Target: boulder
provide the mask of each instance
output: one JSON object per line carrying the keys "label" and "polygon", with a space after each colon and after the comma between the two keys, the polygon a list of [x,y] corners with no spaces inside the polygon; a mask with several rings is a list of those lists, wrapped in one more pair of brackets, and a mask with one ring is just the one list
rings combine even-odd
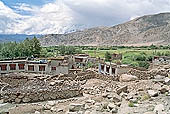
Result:
{"label": "boulder", "polygon": [[118,110],[116,105],[113,103],[109,103],[107,107],[108,111],[113,113],[117,113]]}
{"label": "boulder", "polygon": [[155,113],[159,114],[163,114],[163,112],[165,109],[163,104],[159,104],[155,106],[154,111]]}
{"label": "boulder", "polygon": [[77,104],[74,103],[70,104],[69,108],[69,112],[78,112],[82,110],[84,110],[85,106],[85,104]]}
{"label": "boulder", "polygon": [[120,86],[117,90],[117,94],[119,94],[123,92],[125,93],[129,92],[126,90],[128,90],[128,86],[126,85],[124,86]]}
{"label": "boulder", "polygon": [[122,74],[119,79],[121,82],[127,82],[134,81],[138,79],[138,77],[131,75],[126,74]]}
{"label": "boulder", "polygon": [[31,99],[26,97],[25,97],[21,100],[25,103],[27,103],[31,101]]}
{"label": "boulder", "polygon": [[158,96],[158,92],[153,90],[148,90],[148,93],[150,97],[154,97]]}
{"label": "boulder", "polygon": [[166,85],[170,85],[170,78],[168,77],[165,78],[165,83]]}
{"label": "boulder", "polygon": [[21,103],[22,100],[18,98],[16,98],[15,101],[15,103]]}

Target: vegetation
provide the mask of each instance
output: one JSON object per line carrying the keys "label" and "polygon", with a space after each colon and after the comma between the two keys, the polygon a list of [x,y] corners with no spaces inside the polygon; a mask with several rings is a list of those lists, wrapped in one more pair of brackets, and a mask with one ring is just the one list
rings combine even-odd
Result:
{"label": "vegetation", "polygon": [[[101,47],[93,46],[63,46],[65,45],[58,46],[42,47],[41,48],[40,43],[36,37],[32,38],[34,39],[25,39],[23,42],[19,43],[14,42],[4,43],[0,43],[0,59],[5,58],[27,57],[29,57],[33,55],[35,57],[54,57],[60,55],[70,55],[82,53],[86,53],[93,57],[101,58],[105,58],[105,61],[110,62],[121,62],[121,63],[130,65],[136,67],[140,67],[149,68],[149,64],[152,60],[153,56],[170,56],[170,45],[166,46],[157,46],[153,45],[149,46],[133,47],[133,46],[128,47],[124,46],[105,46]],[[111,60],[111,54],[113,54],[114,53],[121,53],[123,56],[122,60]],[[91,66],[90,62],[88,66]]]}
{"label": "vegetation", "polygon": [[38,57],[40,56],[41,48],[39,40],[35,37],[32,39],[28,39],[28,38],[23,41],[24,42],[18,43],[14,42],[2,43],[0,45],[0,56],[1,60],[3,58],[9,58],[24,57],[29,57],[31,56]]}

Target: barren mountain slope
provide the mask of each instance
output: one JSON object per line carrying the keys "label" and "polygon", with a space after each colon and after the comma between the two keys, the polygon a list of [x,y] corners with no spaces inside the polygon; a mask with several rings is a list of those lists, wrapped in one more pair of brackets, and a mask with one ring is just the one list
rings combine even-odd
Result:
{"label": "barren mountain slope", "polygon": [[166,45],[170,44],[170,13],[160,13],[162,14],[151,15],[140,17],[128,22],[111,27],[99,27],[83,30],[85,31],[80,31],[67,34],[62,34],[58,35],[56,34],[50,35],[46,35],[41,38],[40,41],[43,46],[60,45],[90,45],[94,46],[99,45],[101,46],[106,45],[149,45],[153,44],[160,45]]}

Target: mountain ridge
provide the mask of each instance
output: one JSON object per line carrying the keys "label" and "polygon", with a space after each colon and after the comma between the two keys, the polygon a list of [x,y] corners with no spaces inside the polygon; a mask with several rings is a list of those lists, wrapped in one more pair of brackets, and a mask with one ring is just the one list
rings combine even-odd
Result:
{"label": "mountain ridge", "polygon": [[160,14],[150,15],[146,15],[129,21],[122,24],[119,24],[115,26],[109,27],[97,27],[83,30],[66,34],[56,34],[44,35],[40,40],[42,46],[66,45],[81,46],[79,45],[94,46],[110,46],[131,45],[135,46],[142,45],[149,45],[153,44],[158,45],[169,45],[170,43],[170,13],[158,13]]}

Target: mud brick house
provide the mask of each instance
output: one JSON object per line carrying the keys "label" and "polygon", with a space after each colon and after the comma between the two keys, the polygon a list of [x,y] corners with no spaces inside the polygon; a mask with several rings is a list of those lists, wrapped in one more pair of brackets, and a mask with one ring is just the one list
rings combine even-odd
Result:
{"label": "mud brick house", "polygon": [[118,65],[114,63],[106,62],[100,62],[99,64],[98,71],[100,74],[109,75],[115,76],[116,75],[120,75],[128,72],[131,68],[129,65]]}
{"label": "mud brick house", "polygon": [[44,58],[32,59],[20,59],[16,60],[12,59],[0,61],[0,74],[12,73],[16,72],[20,72],[35,73],[52,74],[56,75],[61,73],[62,74],[68,74],[70,69],[72,68],[74,62],[72,57],[60,56],[61,57],[52,58],[42,59]]}
{"label": "mud brick house", "polygon": [[166,56],[154,56],[152,62],[153,65],[166,65],[170,64],[170,57]]}
{"label": "mud brick house", "polygon": [[78,55],[74,55],[74,59],[76,68],[82,68],[86,66],[88,62],[89,55],[87,54],[76,54]]}
{"label": "mud brick house", "polygon": [[114,53],[111,55],[111,59],[114,60],[121,60],[122,58],[122,54],[118,54]]}

